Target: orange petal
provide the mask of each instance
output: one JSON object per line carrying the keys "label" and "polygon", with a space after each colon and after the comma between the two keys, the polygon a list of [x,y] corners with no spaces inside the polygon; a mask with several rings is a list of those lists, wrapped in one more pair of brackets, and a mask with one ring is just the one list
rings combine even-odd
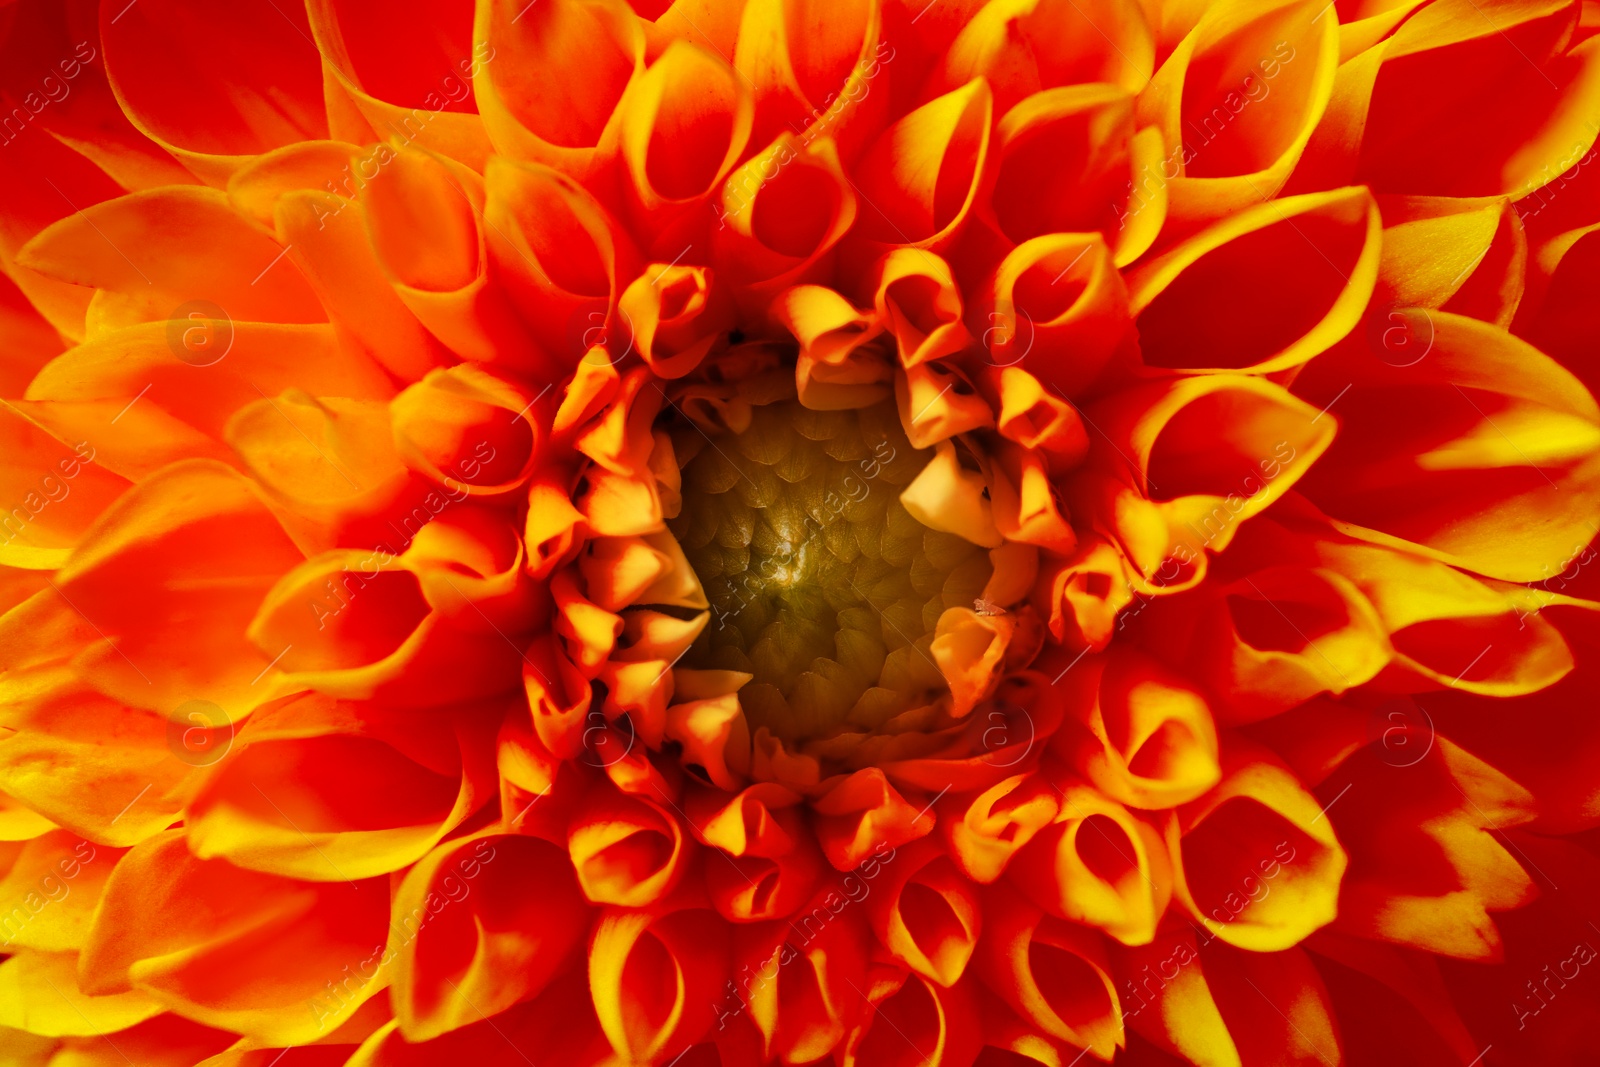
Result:
{"label": "orange petal", "polygon": [[597,924],[590,941],[589,980],[601,1026],[619,1055],[638,1062],[674,1055],[706,1033],[716,1015],[707,1008],[716,1004],[728,970],[728,927],[720,917],[703,910],[679,911],[656,917],[647,912],[607,910]]}
{"label": "orange petal", "polygon": [[1207,795],[1181,809],[1178,820],[1168,830],[1175,868],[1174,900],[1223,942],[1259,953],[1283,951],[1334,919],[1338,906],[1340,885],[1348,860],[1319,804],[1285,767],[1263,751],[1237,745],[1224,753],[1222,782]]}
{"label": "orange petal", "polygon": [[420,0],[408,8],[376,7],[361,0],[318,0],[307,7],[312,34],[323,57],[325,79],[334,81],[373,131],[400,131],[406,139],[479,169],[492,149],[482,122],[474,112],[473,81],[497,57],[492,44],[472,45],[472,10],[465,4],[447,10]]}
{"label": "orange petal", "polygon": [[[1135,269],[1128,276],[1129,300],[1136,319],[1142,360],[1148,367],[1216,371],[1272,372],[1302,365],[1346,336],[1359,321],[1377,280],[1381,227],[1376,204],[1364,189],[1354,188],[1279,200],[1240,211]],[[1218,291],[1232,293],[1227,312],[1218,303]]]}
{"label": "orange petal", "polygon": [[409,387],[390,403],[394,438],[400,455],[412,468],[445,487],[471,496],[502,495],[524,484],[536,464],[542,434],[531,409],[538,398],[516,382],[469,364],[433,371],[424,380]]}
{"label": "orange petal", "polygon": [[313,881],[335,881],[396,871],[417,860],[493,795],[492,770],[480,747],[488,728],[481,713],[446,729],[423,713],[385,712],[368,705],[337,704],[328,698],[306,695],[257,709],[239,735],[240,750],[218,766],[186,810],[190,849],[202,859],[221,857],[243,868]]}
{"label": "orange petal", "polygon": [[986,928],[974,964],[990,989],[998,993],[1015,1012],[1050,1036],[1086,1048],[1108,1062],[1125,1043],[1122,1016],[1103,939],[1090,929],[1047,916],[1008,884],[1000,883],[984,893]]}
{"label": "orange petal", "polygon": [[[272,1042],[303,1043],[336,1026],[387,981],[377,973],[388,914],[387,890],[381,881],[305,884],[240,870],[222,861],[202,861],[189,854],[181,831],[172,831],[143,842],[121,860],[108,884],[78,970],[85,988],[101,995],[135,989],[195,1020]],[[253,965],[243,969],[237,962],[247,955]]]}
{"label": "orange petal", "polygon": [[1145,655],[1120,648],[1067,673],[1072,692],[1082,695],[1068,701],[1084,726],[1084,734],[1064,732],[1057,735],[1055,748],[1101,791],[1124,804],[1143,809],[1170,808],[1197,798],[1220,780],[1217,733],[1207,701],[1198,689]]}
{"label": "orange petal", "polygon": [[648,799],[625,796],[603,784],[593,788],[577,821],[570,827],[567,847],[583,893],[591,902],[631,908],[644,907],[662,898],[678,884],[695,850],[681,823],[672,813]]}
{"label": "orange petal", "polygon": [[1339,60],[1339,26],[1323,6],[1310,0],[1278,0],[1268,5],[1209,8],[1161,66],[1139,101],[1139,120],[1158,125],[1169,154],[1161,165],[1169,200],[1169,223],[1179,234],[1272,197],[1285,185],[1314,132],[1332,93]]}
{"label": "orange petal", "polygon": [[217,17],[198,20],[179,3],[159,2],[125,13],[101,11],[100,36],[104,46],[106,72],[112,88],[132,123],[205,181],[221,186],[236,168],[257,155],[289,143],[326,136],[321,73],[303,10],[279,11],[274,4],[244,3]]}
{"label": "orange petal", "polygon": [[393,963],[395,977],[391,995],[400,1027],[408,1041],[422,1041],[496,1014],[539,993],[576,961],[590,917],[565,858],[556,846],[532,837],[491,833],[465,838],[434,850],[408,872],[394,897],[388,944],[381,963]]}
{"label": "orange petal", "polygon": [[512,159],[546,163],[583,178],[615,155],[618,138],[618,105],[631,83],[643,73],[646,41],[642,22],[621,2],[588,3],[583,0],[551,0],[530,11],[512,0],[479,0],[474,28],[474,48],[496,58],[483,66],[473,85],[478,108],[496,151]]}
{"label": "orange petal", "polygon": [[830,862],[839,870],[852,870],[872,853],[895,849],[932,831],[936,819],[926,810],[919,811],[889,784],[881,770],[868,767],[841,780],[814,802],[817,838]]}
{"label": "orange petal", "polygon": [[945,91],[982,75],[994,86],[996,115],[1005,115],[1018,101],[1043,89],[1085,83],[1112,83],[1131,93],[1143,90],[1153,70],[1152,38],[1142,9],[1137,3],[1103,0],[1080,5],[1069,0],[1007,0],[1003,3],[986,5],[971,15],[928,83],[929,92]]}
{"label": "orange petal", "polygon": [[1172,872],[1167,846],[1154,826],[1087,785],[1070,779],[1059,784],[1061,807],[1055,823],[1042,831],[1013,858],[1010,870],[1012,882],[1049,914],[1100,928],[1126,944],[1148,944],[1172,892]]}
{"label": "orange petal", "polygon": [[1057,816],[1057,794],[1046,782],[1032,775],[1018,775],[1006,779],[974,797],[957,797],[940,804],[941,814],[948,812],[950,816],[939,821],[952,862],[968,877],[980,883],[991,883],[998,879],[1012,856]]}
{"label": "orange petal", "polygon": [[988,161],[994,102],[987,81],[977,78],[912,111],[887,128],[867,150],[857,168],[856,186],[868,208],[852,240],[877,253],[897,245],[939,252],[949,246],[972,211]]}
{"label": "orange petal", "polygon": [[[1331,515],[1422,546],[1426,553],[1497,578],[1533,582],[1559,571],[1592,538],[1600,437],[1600,410],[1587,389],[1558,363],[1495,326],[1446,312],[1420,309],[1400,317],[1373,348],[1352,340],[1331,355],[1298,392],[1320,406],[1328,403],[1339,388],[1351,387],[1334,408],[1345,429],[1306,485],[1309,497]],[[1409,347],[1391,346],[1388,332],[1412,338]],[[1381,426],[1385,441],[1379,451],[1369,435]]]}
{"label": "orange petal", "polygon": [[922,840],[899,851],[893,864],[887,866],[887,877],[874,885],[866,910],[875,935],[894,957],[917,973],[947,988],[955,983],[962,975],[979,939],[984,917],[976,887],[962,877],[948,857],[935,844]]}
{"label": "orange petal", "polygon": [[1126,360],[1131,350],[1127,291],[1102,238],[1092,234],[1052,234],[1030,239],[1009,252],[983,286],[984,299],[978,303],[970,320],[974,331],[983,323],[982,337],[994,367],[1024,369],[1063,399],[1084,393],[1114,360]]}

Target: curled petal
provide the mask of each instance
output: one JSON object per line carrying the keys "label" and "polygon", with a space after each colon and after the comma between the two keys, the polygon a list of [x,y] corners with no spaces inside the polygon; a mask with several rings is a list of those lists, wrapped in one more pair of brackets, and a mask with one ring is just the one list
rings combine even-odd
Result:
{"label": "curled petal", "polygon": [[[492,148],[472,102],[472,83],[497,56],[487,41],[474,47],[471,5],[461,4],[445,10],[421,0],[403,8],[377,7],[361,0],[317,0],[307,6],[312,32],[324,61],[324,80],[338,82],[326,90],[347,97],[360,120],[374,131],[398,129],[423,147],[480,169]],[[344,120],[355,126],[355,117]]]}
{"label": "curled petal", "polygon": [[986,929],[973,964],[988,986],[1023,1018],[1053,1038],[1086,1048],[1108,1062],[1125,1043],[1122,1015],[1103,938],[1090,929],[1048,916],[1008,884],[999,883],[984,894]]}
{"label": "curled petal", "polygon": [[1085,784],[1069,780],[1059,785],[1061,806],[1055,822],[1041,832],[1013,858],[1009,873],[1012,882],[1050,915],[1099,927],[1126,944],[1148,944],[1173,891],[1171,864],[1167,847],[1156,827]]}
{"label": "curled petal", "polygon": [[1159,126],[1170,155],[1161,166],[1168,176],[1169,221],[1181,231],[1260,203],[1282,189],[1303,154],[1333,93],[1339,58],[1339,27],[1326,8],[1310,0],[1278,0],[1264,5],[1227,5],[1211,7],[1165,61],[1140,99],[1139,119]]}
{"label": "curled petal", "polygon": [[677,911],[654,917],[648,912],[615,910],[604,913],[591,935],[589,951],[589,981],[602,1029],[618,1054],[637,1062],[675,1055],[705,1034],[716,1016],[708,1008],[716,1004],[729,967],[728,927],[719,916],[704,910]]}
{"label": "curled petal", "polygon": [[1196,619],[1191,662],[1210,677],[1213,691],[1226,695],[1219,713],[1229,726],[1269,717],[1324,692],[1336,695],[1372,680],[1388,663],[1392,653],[1387,631],[1370,601],[1347,579],[1333,571],[1290,568],[1265,568],[1218,589],[1217,600]]}
{"label": "curled petal", "polygon": [[994,86],[996,115],[1005,115],[1021,99],[1052,87],[1085,83],[1112,83],[1133,94],[1147,86],[1153,67],[1153,43],[1141,4],[1104,0],[1080,4],[1065,0],[1006,0],[985,5],[970,16],[929,81],[929,91],[945,91],[982,75]]}
{"label": "curled petal", "polygon": [[1349,861],[1315,798],[1308,794],[1288,769],[1269,756],[1236,746],[1225,755],[1223,781],[1205,796],[1184,807],[1168,830],[1175,868],[1174,897],[1189,914],[1225,943],[1256,952],[1281,952],[1333,920],[1337,911],[1341,878]]}
{"label": "curled petal", "polygon": [[710,217],[702,204],[743,154],[750,134],[751,108],[747,86],[717,55],[686,41],[674,41],[631,87],[621,104],[620,130],[622,158],[627,172],[630,206],[640,230],[659,235],[691,211],[697,214],[691,230],[702,230]]}
{"label": "curled petal", "polygon": [[903,426],[913,447],[925,449],[970,430],[993,427],[993,414],[964,372],[943,361],[935,361],[907,368],[904,373],[895,375],[895,394]]}
{"label": "curled petal", "polygon": [[507,359],[508,351],[521,356],[526,347],[525,332],[512,311],[504,292],[488,284],[486,246],[479,219],[484,209],[483,180],[474,172],[408,144],[399,149],[381,143],[356,162],[363,175],[370,169],[372,176],[360,186],[357,197],[373,249],[397,295],[439,342],[462,358],[485,362]]}
{"label": "curled petal", "polygon": [[[525,359],[524,374],[559,381],[572,372],[579,360],[605,359],[614,362],[626,354],[626,332],[614,318],[625,280],[637,269],[638,252],[604,207],[572,178],[550,167],[494,158],[486,169],[484,215],[486,247],[494,276],[542,351],[542,359]],[[591,352],[598,345],[606,352]]]}
{"label": "curled petal", "polygon": [[1112,84],[1086,84],[1050,89],[1025,98],[1002,117],[996,131],[996,164],[992,182],[978,208],[981,216],[1010,241],[1019,244],[1045,233],[1098,233],[1115,251],[1118,265],[1135,260],[1150,247],[1166,218],[1166,177],[1161,165],[1161,134],[1157,129],[1135,130],[1134,97]]}
{"label": "curled petal", "polygon": [[[1146,495],[1154,510],[1150,517],[1116,503],[1096,503],[1128,546],[1150,537],[1150,547],[1133,556],[1139,569],[1149,575],[1173,543],[1185,547],[1193,563],[1203,560],[1205,547],[1219,552],[1234,538],[1241,524],[1282,496],[1331,445],[1335,430],[1331,421],[1314,420],[1317,410],[1264,379],[1211,374],[1128,390],[1094,409],[1096,422],[1107,435],[1095,444],[1110,449],[1107,462],[1126,471],[1131,483]],[[1167,546],[1158,531],[1148,530],[1149,518],[1158,515],[1166,527]]]}
{"label": "curled petal", "polygon": [[1059,233],[1028,239],[1005,256],[985,285],[985,299],[977,305],[973,328],[983,323],[982,337],[995,367],[1024,369],[1061,398],[1083,394],[1116,358],[1126,356],[1129,348],[1128,293],[1106,245],[1098,234]]}
{"label": "curled petal", "polygon": [[529,478],[538,458],[542,434],[530,410],[537,399],[519,384],[467,363],[431,372],[424,380],[409,387],[391,402],[390,411],[396,448],[408,466],[443,486],[470,496],[500,495],[515,489]]}
{"label": "curled petal", "polygon": [[817,838],[830,862],[839,870],[852,870],[870,855],[884,849],[893,850],[932,831],[936,819],[925,809],[919,811],[890,784],[881,769],[869,768],[854,773],[840,781],[814,802]]}
{"label": "curled petal", "polygon": [[751,1016],[764,1038],[768,1056],[774,1055],[787,1064],[808,1062],[827,1054],[842,1040],[849,1025],[862,1014],[861,990],[866,987],[868,930],[855,904],[872,886],[858,877],[846,876],[845,884],[819,893],[801,913],[782,926],[755,927],[739,936],[735,961],[746,960],[739,968],[740,984],[729,988],[738,1000],[747,1003]]}
{"label": "curled petal", "polygon": [[879,320],[896,340],[902,365],[910,367],[962,351],[972,341],[962,324],[963,310],[962,297],[947,263],[931,253],[906,249],[895,249],[882,258],[874,268],[874,306]]}
{"label": "curled petal", "polygon": [[356,169],[373,161],[353,145],[330,141],[301,143],[273,151],[235,173],[227,188],[233,208],[271,232],[287,252],[285,258],[297,268],[326,310],[328,319],[348,331],[358,346],[402,380],[412,380],[447,361],[446,349],[422,324],[394,290],[367,235],[363,208],[356,202],[357,184],[366,180]]}
{"label": "curled petal", "polygon": [[999,878],[1013,855],[1054,820],[1059,810],[1058,795],[1048,783],[1035,775],[1018,775],[1006,779],[974,797],[955,797],[941,803],[940,826],[951,860],[963,874],[977,882],[987,884]]}
{"label": "curled petal", "polygon": [[930,650],[939,669],[950,687],[952,697],[951,714],[963,717],[992,691],[997,682],[1017,623],[1008,615],[980,615],[967,607],[948,608],[939,618]]}
{"label": "curled petal", "polygon": [[617,153],[619,134],[619,104],[631,83],[644,73],[646,43],[644,25],[621,0],[550,0],[533,9],[523,8],[513,0],[477,0],[473,47],[495,57],[472,82],[478,109],[496,151],[509,158],[559,166],[567,173],[585,178]]}
{"label": "curled petal", "polygon": [[886,129],[868,149],[857,169],[857,183],[863,200],[877,209],[864,214],[855,240],[874,251],[884,251],[895,245],[940,252],[953,243],[958,231],[971,213],[987,168],[992,134],[993,98],[987,82],[979,77],[914,110]]}
{"label": "curled petal", "polygon": [[1242,210],[1133,270],[1128,279],[1131,310],[1135,314],[1143,363],[1152,367],[1264,373],[1299,366],[1334,345],[1358,323],[1375,286],[1378,271],[1381,225],[1376,204],[1364,189],[1354,188],[1276,201]]}
{"label": "curled petal", "polygon": [[397,964],[391,997],[406,1040],[423,1041],[499,1012],[537,994],[573,963],[586,932],[589,914],[565,856],[551,843],[520,835],[490,834],[463,839],[435,849],[408,871],[395,897],[384,961]]}
{"label": "curled petal", "polygon": [[[276,666],[300,683],[340,697],[363,699],[378,696],[411,705],[488,696],[515,687],[519,652],[502,633],[498,648],[477,638],[474,631],[484,628],[484,606],[494,608],[495,581],[480,589],[465,575],[459,584],[432,559],[431,536],[413,557],[396,557],[385,550],[335,550],[307,561],[284,576],[262,602],[248,633],[256,646],[280,657]],[[475,667],[464,674],[441,669],[444,663],[459,662],[465,656]],[[514,600],[516,575],[508,570],[501,579],[514,587],[506,591]],[[473,597],[488,594],[485,605],[473,610]]]}
{"label": "curled petal", "polygon": [[692,372],[733,323],[728,294],[718,285],[710,268],[689,265],[649,264],[621,295],[618,307],[619,315],[632,332],[634,346],[658,378],[671,380]]}
{"label": "curled petal", "polygon": [[1049,626],[1052,636],[1067,645],[1103,650],[1112,638],[1117,615],[1133,600],[1135,593],[1124,555],[1109,541],[1096,537],[1083,540],[1072,555],[1055,566],[1049,581]]}
{"label": "curled petal", "polygon": [[682,876],[691,856],[692,844],[686,837],[683,826],[669,811],[645,798],[625,796],[601,784],[591,791],[578,820],[568,830],[568,850],[584,895],[592,902],[633,908],[646,906],[669,893]]}
{"label": "curled petal", "polygon": [[1145,655],[1120,649],[1068,673],[1068,685],[1080,696],[1069,701],[1083,724],[1083,732],[1064,731],[1057,735],[1057,747],[1089,781],[1108,796],[1131,806],[1145,809],[1168,808],[1191,801],[1213,787],[1221,777],[1216,730],[1207,701],[1198,689]]}
{"label": "curled petal", "polygon": [[847,143],[846,156],[853,156],[864,136],[882,123],[889,91],[877,82],[896,53],[881,40],[881,5],[863,0],[828,5],[808,0],[750,0],[745,4],[733,56],[742,79],[752,86],[756,109],[753,143],[764,144],[785,131],[806,130],[808,139],[825,134]]}
{"label": "curled petal", "polygon": [[982,1044],[970,980],[946,989],[914,972],[891,972],[879,965],[869,975],[872,984],[864,991],[873,1009],[864,1022],[850,1030],[837,1057],[841,1067],[865,1067],[882,1064],[888,1067],[927,1067],[932,1064],[971,1067]]}
{"label": "curled petal", "polygon": [[982,929],[983,911],[976,887],[962,877],[948,857],[931,842],[921,841],[898,851],[893,864],[887,864],[887,877],[875,885],[866,909],[875,934],[891,954],[913,971],[947,988],[959,980],[974,950]]}
{"label": "curled petal", "polygon": [[834,140],[824,136],[805,144],[787,132],[734,171],[723,184],[720,196],[719,224],[712,236],[713,262],[719,274],[746,291],[743,310],[763,313],[770,297],[792,285],[822,279],[832,261],[830,253],[857,220],[856,195],[840,161]]}

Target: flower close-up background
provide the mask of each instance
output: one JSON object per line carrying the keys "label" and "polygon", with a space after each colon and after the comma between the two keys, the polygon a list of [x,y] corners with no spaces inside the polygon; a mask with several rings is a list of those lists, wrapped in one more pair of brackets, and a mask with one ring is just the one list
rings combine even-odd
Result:
{"label": "flower close-up background", "polygon": [[6,1067],[568,1065],[963,1067],[1600,1064],[1600,564],[1600,5],[1590,0],[173,0],[0,0],[0,1063]]}

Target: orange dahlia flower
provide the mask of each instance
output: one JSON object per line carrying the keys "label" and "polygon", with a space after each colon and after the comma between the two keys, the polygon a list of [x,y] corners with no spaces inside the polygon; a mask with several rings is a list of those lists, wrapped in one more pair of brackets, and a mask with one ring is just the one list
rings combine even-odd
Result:
{"label": "orange dahlia flower", "polygon": [[1600,7],[1583,0],[311,0],[4,0],[0,30],[0,1063],[22,1065],[906,1065],[1582,1065],[1600,1049],[1600,725],[1596,724],[1600,389]]}

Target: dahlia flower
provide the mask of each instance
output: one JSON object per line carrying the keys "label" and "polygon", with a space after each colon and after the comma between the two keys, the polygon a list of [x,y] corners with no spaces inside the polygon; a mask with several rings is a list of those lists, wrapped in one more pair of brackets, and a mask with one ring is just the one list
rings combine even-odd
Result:
{"label": "dahlia flower", "polygon": [[1600,1008],[1600,728],[1595,722],[1600,343],[1600,16],[1579,0],[310,0],[8,0],[0,26],[0,1062],[30,1065],[722,1065],[1552,1065],[1593,1063]]}

